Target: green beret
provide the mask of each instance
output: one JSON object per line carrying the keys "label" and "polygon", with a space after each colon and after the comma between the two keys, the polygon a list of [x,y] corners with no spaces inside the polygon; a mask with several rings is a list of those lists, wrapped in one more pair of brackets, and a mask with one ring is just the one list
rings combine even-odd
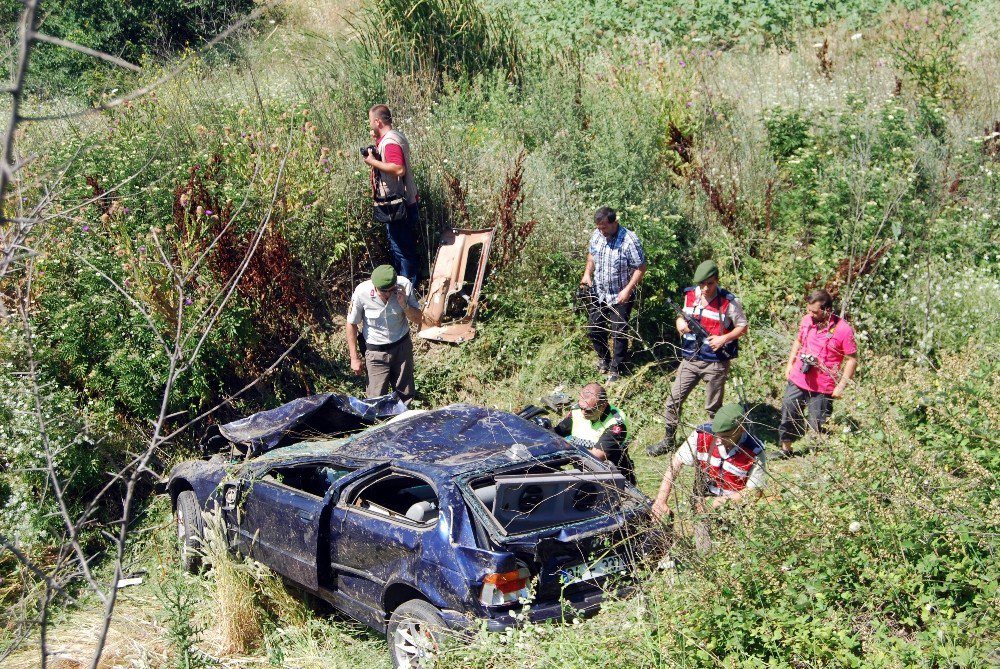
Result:
{"label": "green beret", "polygon": [[712,424],[712,431],[714,434],[730,432],[741,426],[744,418],[744,410],[740,403],[731,403],[725,405],[718,410],[715,415]]}
{"label": "green beret", "polygon": [[714,276],[715,277],[719,277],[719,272],[717,264],[712,260],[706,260],[697,267],[692,281],[696,284],[699,284]]}
{"label": "green beret", "polygon": [[385,290],[396,285],[397,275],[395,270],[391,265],[385,264],[379,266],[372,272],[371,279],[376,289]]}

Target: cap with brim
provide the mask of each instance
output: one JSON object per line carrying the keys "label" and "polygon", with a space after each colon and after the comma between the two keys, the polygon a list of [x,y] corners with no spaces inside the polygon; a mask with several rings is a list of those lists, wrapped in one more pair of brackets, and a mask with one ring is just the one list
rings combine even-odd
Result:
{"label": "cap with brim", "polygon": [[387,289],[396,285],[397,275],[395,269],[389,264],[377,266],[371,276],[372,283],[376,289],[383,290]]}
{"label": "cap with brim", "polygon": [[730,432],[742,426],[744,415],[743,407],[738,403],[730,403],[722,407],[716,412],[712,424],[712,432],[715,434]]}
{"label": "cap with brim", "polygon": [[715,277],[719,277],[719,272],[717,264],[711,260],[706,260],[697,266],[693,279],[694,283],[699,284],[714,276]]}

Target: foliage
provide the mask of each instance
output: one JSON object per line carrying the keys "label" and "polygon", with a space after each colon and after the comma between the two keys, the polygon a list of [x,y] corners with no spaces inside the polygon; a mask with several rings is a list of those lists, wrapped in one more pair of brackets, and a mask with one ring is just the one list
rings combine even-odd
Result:
{"label": "foliage", "polygon": [[963,67],[961,61],[961,45],[964,29],[963,21],[965,8],[961,3],[950,4],[946,3],[908,12],[903,12],[891,24],[886,36],[892,56],[906,78],[920,94],[941,101],[956,101],[963,88]]}
{"label": "foliage", "polygon": [[[180,3],[170,0],[146,0],[142,2],[123,0],[55,0],[40,3],[40,30],[50,35],[117,56],[135,64],[142,64],[149,56],[162,56],[195,47],[215,36],[254,8],[256,0],[190,0]],[[105,83],[113,83],[118,75],[114,69],[92,57],[51,44],[38,44],[32,57],[31,80],[36,88],[50,92],[70,90],[80,93],[96,93],[93,89]],[[13,43],[23,5],[17,0],[1,0],[0,5],[0,25],[5,26],[5,37]]]}
{"label": "foliage", "polygon": [[641,0],[618,2],[611,0],[557,0],[553,2],[538,0],[492,0],[492,4],[507,8],[523,18],[529,40],[551,49],[585,49],[611,41],[626,41],[631,37],[668,42],[691,40],[724,46],[741,43],[757,45],[786,44],[793,40],[796,32],[826,25],[839,20],[856,28],[886,10],[892,3],[886,1],[838,0],[834,2],[819,2],[804,0],[777,3],[751,0],[672,0],[668,6]]}
{"label": "foliage", "polygon": [[511,17],[504,11],[487,12],[474,0],[370,0],[370,5],[360,12],[356,19],[361,59],[376,67],[404,73],[426,70],[454,76],[463,74],[474,75],[496,69],[511,77],[517,77],[525,54],[516,31],[511,29]]}
{"label": "foliage", "polygon": [[201,607],[196,594],[190,584],[185,581],[189,578],[182,569],[173,569],[159,585],[159,593],[163,608],[168,617],[166,636],[172,647],[172,668],[177,669],[195,669],[201,667],[213,666],[214,662],[198,650],[197,645],[206,631],[206,626],[198,622],[196,615]]}
{"label": "foliage", "polygon": [[[464,400],[513,410],[560,385],[572,389],[594,379],[591,350],[572,300],[597,206],[610,205],[643,242],[650,262],[634,315],[636,374],[608,387],[636,430],[632,448],[644,490],[655,491],[664,464],[645,457],[642,446],[662,435],[658,411],[669,387],[674,315],[664,307],[705,256],[719,260],[725,285],[742,298],[752,324],[735,369],[751,401],[773,412],[802,295],[813,286],[831,287],[858,332],[863,366],[832,420],[837,431],[802,458],[775,465],[768,501],[719,512],[715,554],[699,556],[690,545],[691,510],[680,504],[675,569],[651,575],[635,598],[611,604],[597,620],[486,635],[442,660],[446,666],[692,666],[985,666],[996,639],[995,451],[998,290],[998,120],[987,115],[996,62],[980,52],[989,30],[943,8],[881,11],[886,3],[676,2],[669,11],[654,3],[498,1],[508,15],[470,1],[412,4],[387,0],[356,20],[364,47],[331,48],[316,41],[285,63],[263,43],[251,73],[199,63],[151,97],[87,123],[26,127],[20,141],[40,154],[8,207],[52,196],[45,236],[36,240],[30,321],[56,463],[78,500],[124,457],[144,421],[156,415],[168,363],[155,340],[202,321],[237,273],[240,282],[171,395],[168,410],[190,418],[239,391],[304,332],[304,339],[277,371],[218,421],[312,391],[360,392],[345,364],[339,317],[350,289],[385,258],[383,232],[370,222],[367,175],[355,148],[366,141],[365,109],[385,101],[410,141],[428,253],[440,226],[503,224],[502,271],[486,282],[475,339],[458,347],[418,346],[416,369],[419,402],[428,407]],[[209,579],[233,647],[268,655],[272,663],[351,665],[354,654],[383,658],[382,641],[300,612],[253,563],[224,561],[221,554]],[[46,485],[19,327],[8,324],[0,358],[0,502],[0,530],[42,554],[60,533]],[[819,63],[809,28],[833,20]],[[903,31],[896,39],[869,38],[869,24]],[[700,397],[686,403],[685,421],[702,422]],[[183,275],[183,292],[159,258],[160,251]],[[924,29],[905,31],[906,18],[927,17]],[[7,276],[0,285],[6,298],[20,277]],[[517,20],[528,36],[525,44],[508,26]],[[259,253],[244,266],[243,253],[256,244]]]}

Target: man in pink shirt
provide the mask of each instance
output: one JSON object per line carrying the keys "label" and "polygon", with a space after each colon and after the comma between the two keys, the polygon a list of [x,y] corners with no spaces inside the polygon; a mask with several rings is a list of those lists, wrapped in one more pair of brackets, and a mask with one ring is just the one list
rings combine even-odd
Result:
{"label": "man in pink shirt", "polygon": [[792,455],[792,442],[803,433],[803,408],[808,408],[808,422],[811,428],[819,432],[831,412],[833,399],[839,399],[856,371],[858,363],[854,331],[847,321],[833,313],[833,299],[828,291],[821,289],[812,292],[807,299],[807,314],[801,319],[798,335],[792,347],[786,366],[787,387],[783,400],[779,437],[782,457]]}

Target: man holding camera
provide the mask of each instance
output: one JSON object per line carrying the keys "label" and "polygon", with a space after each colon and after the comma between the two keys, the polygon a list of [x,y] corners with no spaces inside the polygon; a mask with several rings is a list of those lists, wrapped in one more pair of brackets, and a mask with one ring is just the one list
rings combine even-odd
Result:
{"label": "man holding camera", "polygon": [[404,135],[393,128],[392,113],[386,105],[379,104],[372,107],[368,113],[371,135],[377,144],[360,149],[362,160],[371,167],[371,181],[374,204],[374,217],[376,221],[385,224],[393,265],[399,274],[407,278],[414,288],[417,283],[418,261],[415,235],[419,225],[419,211],[416,184],[411,168],[409,144]]}
{"label": "man holding camera", "polygon": [[359,284],[353,292],[345,329],[352,371],[357,375],[362,375],[362,365],[358,349],[358,328],[362,325],[366,348],[364,360],[368,375],[367,398],[384,396],[391,385],[405,403],[414,397],[413,352],[408,321],[419,324],[421,320],[421,311],[413,293],[412,285],[408,279],[398,275],[392,265],[381,265],[374,270],[370,279]]}
{"label": "man holding camera", "polygon": [[597,458],[611,463],[632,483],[636,483],[633,463],[627,451],[628,425],[625,415],[616,407],[610,405],[605,389],[599,383],[592,383],[585,386],[581,391],[577,405],[562,421],[553,428],[554,432],[574,444],[586,449]]}
{"label": "man holding camera", "polygon": [[[747,318],[739,301],[733,294],[719,286],[719,268],[713,260],[705,260],[696,269],[692,280],[696,285],[684,289],[683,315],[677,315],[676,326],[682,337],[682,359],[669,395],[665,403],[665,434],[662,440],[647,447],[647,453],[654,457],[670,452],[673,448],[683,403],[698,383],[703,380],[707,383],[705,408],[711,419],[723,402],[725,385],[731,361],[738,356],[738,339],[746,333],[748,325]],[[709,336],[698,337],[691,329],[686,318],[696,321]]]}
{"label": "man holding camera", "polygon": [[820,432],[832,409],[832,400],[841,398],[858,365],[857,348],[853,329],[844,319],[833,313],[833,299],[828,291],[820,289],[812,292],[807,299],[807,313],[801,320],[798,335],[792,347],[786,366],[787,385],[782,405],[782,415],[779,429],[780,457],[792,456],[792,441],[802,434],[802,412],[804,407],[808,407],[808,423],[813,430]]}
{"label": "man holding camera", "polygon": [[[608,382],[614,382],[624,373],[628,346],[627,325],[634,302],[634,291],[644,276],[647,267],[643,247],[635,233],[618,224],[615,210],[603,206],[595,212],[595,230],[590,239],[586,264],[579,288],[591,291],[588,307],[588,321],[587,332],[598,358],[597,368],[600,374],[609,373]],[[611,348],[608,344],[609,332],[611,336]]]}

